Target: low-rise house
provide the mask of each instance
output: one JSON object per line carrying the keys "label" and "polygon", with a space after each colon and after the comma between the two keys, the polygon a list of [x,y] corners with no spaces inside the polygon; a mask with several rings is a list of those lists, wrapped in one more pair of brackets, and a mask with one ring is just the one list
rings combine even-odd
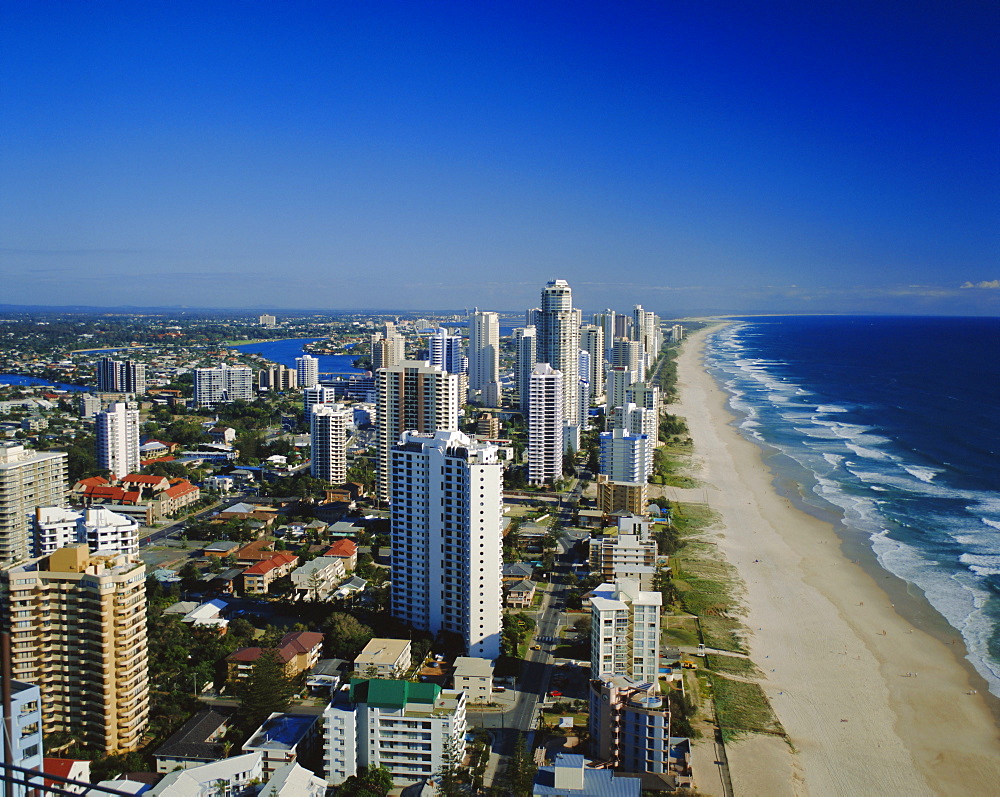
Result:
{"label": "low-rise house", "polygon": [[242,748],[246,753],[259,753],[262,757],[264,776],[270,778],[279,767],[303,758],[310,759],[320,749],[322,724],[319,715],[311,714],[272,713],[268,719],[252,734]]}
{"label": "low-rise house", "polygon": [[327,792],[328,785],[325,779],[318,776],[297,763],[293,762],[277,767],[261,792],[266,797],[324,797]]}
{"label": "low-rise house", "polygon": [[525,562],[512,562],[503,566],[502,573],[502,579],[504,583],[517,583],[526,579],[531,579],[534,573],[534,568],[529,564]]}
{"label": "low-rise house", "polygon": [[333,596],[337,598],[347,598],[363,593],[367,586],[367,581],[357,576],[354,576],[340,584]]}
{"label": "low-rise house", "polygon": [[160,493],[168,489],[170,485],[169,479],[162,476],[157,476],[132,473],[127,475],[120,480],[120,484],[127,489],[138,490],[142,493],[144,497],[151,498],[155,497]]}
{"label": "low-rise house", "polygon": [[[52,790],[53,793],[60,793],[79,794],[86,794],[91,778],[91,761],[85,760],[44,757],[43,769],[46,776],[54,776],[53,778],[46,777],[44,783],[47,790]],[[69,780],[75,783],[67,783],[56,778]]]}
{"label": "low-rise house", "polygon": [[267,559],[249,567],[243,571],[244,594],[267,594],[270,586],[275,580],[289,574],[298,562],[298,556],[280,550]]}
{"label": "low-rise house", "polygon": [[355,570],[357,563],[357,556],[358,546],[353,540],[345,538],[335,541],[329,548],[324,555],[328,557],[336,557],[342,560],[346,573],[350,573]]}
{"label": "low-rise house", "polygon": [[610,769],[588,766],[584,756],[575,754],[559,753],[552,766],[543,766],[538,768],[533,786],[532,797],[563,797],[600,795],[608,797],[639,797],[641,790],[641,779],[617,775]]}
{"label": "low-rise house", "polygon": [[153,797],[212,797],[221,793],[229,797],[249,797],[257,793],[257,786],[264,777],[263,756],[259,751],[202,764],[191,768],[168,772],[149,793]]}
{"label": "low-rise house", "polygon": [[457,657],[454,662],[453,677],[455,691],[464,691],[470,703],[485,704],[492,701],[493,674],[494,670],[493,662],[487,659],[474,657]]}
{"label": "low-rise house", "polygon": [[410,640],[384,638],[372,638],[356,658],[354,664],[355,671],[364,677],[393,678],[399,678],[407,672],[411,665],[411,644]]}
{"label": "low-rise house", "polygon": [[160,511],[162,516],[171,516],[200,500],[200,488],[186,480],[177,478],[171,480],[170,486],[159,495]]}
{"label": "low-rise house", "polygon": [[526,579],[522,581],[512,585],[508,589],[506,602],[509,607],[520,608],[526,608],[531,607],[537,586],[535,582]]}
{"label": "low-rise house", "polygon": [[[280,659],[285,665],[286,676],[295,677],[313,668],[320,660],[324,635],[317,632],[290,632],[280,639],[278,647],[274,649]],[[259,647],[248,647],[237,650],[226,658],[228,683],[233,684],[248,677],[258,659],[264,654],[265,650]]]}
{"label": "low-rise house", "polygon": [[211,708],[204,708],[189,720],[162,745],[154,753],[157,772],[166,773],[178,769],[188,769],[220,759],[226,754],[222,741],[229,726],[230,714]]}
{"label": "low-rise house", "polygon": [[240,547],[239,543],[227,540],[218,540],[210,543],[202,549],[202,555],[210,557],[224,558],[234,554]]}
{"label": "low-rise house", "polygon": [[337,557],[322,556],[305,563],[292,571],[291,578],[296,590],[296,594],[306,600],[322,600],[329,596],[346,574],[343,561]]}

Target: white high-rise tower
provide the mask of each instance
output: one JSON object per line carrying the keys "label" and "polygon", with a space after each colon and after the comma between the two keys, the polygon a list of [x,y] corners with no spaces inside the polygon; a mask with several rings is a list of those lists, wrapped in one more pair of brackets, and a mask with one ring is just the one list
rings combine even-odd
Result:
{"label": "white high-rise tower", "polygon": [[311,355],[306,354],[295,359],[297,371],[298,386],[301,388],[310,388],[314,387],[319,383],[318,358]]}
{"label": "white high-rise tower", "polygon": [[528,427],[528,483],[535,485],[554,482],[562,477],[563,437],[563,375],[546,363],[538,363],[530,378],[530,407]]}
{"label": "white high-rise tower", "polygon": [[487,390],[489,385],[499,382],[499,315],[495,312],[480,312],[477,308],[469,318],[469,345],[468,349],[469,365],[469,386],[471,390],[478,391]]}
{"label": "white high-rise tower", "polygon": [[526,420],[530,407],[530,378],[537,360],[536,355],[537,346],[536,327],[528,326],[515,330],[516,352],[516,380],[518,388],[518,395],[519,407]]}
{"label": "white high-rise tower", "polygon": [[458,431],[439,431],[430,435],[407,431],[391,451],[392,551],[392,614],[409,625],[433,633],[445,631],[461,635],[469,656],[490,659],[499,657],[501,636],[502,503],[502,465],[495,445],[478,442]]}
{"label": "white high-rise tower", "polygon": [[139,443],[139,410],[129,410],[125,402],[116,402],[107,410],[96,415],[96,441],[98,466],[112,472],[116,478],[122,478],[140,469]]}

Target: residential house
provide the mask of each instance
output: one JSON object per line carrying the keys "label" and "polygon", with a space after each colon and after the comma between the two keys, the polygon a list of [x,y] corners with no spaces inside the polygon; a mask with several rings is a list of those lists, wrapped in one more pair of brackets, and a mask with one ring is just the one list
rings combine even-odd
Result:
{"label": "residential house", "polygon": [[398,678],[403,676],[409,669],[411,665],[411,640],[381,638],[372,638],[355,660],[354,667],[356,672],[366,677],[391,678]]}

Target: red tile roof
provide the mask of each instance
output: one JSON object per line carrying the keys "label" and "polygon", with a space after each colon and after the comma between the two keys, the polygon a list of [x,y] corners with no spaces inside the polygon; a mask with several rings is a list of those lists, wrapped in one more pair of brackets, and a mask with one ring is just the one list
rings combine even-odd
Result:
{"label": "red tile roof", "polygon": [[164,491],[167,496],[171,498],[176,498],[199,490],[199,488],[189,482],[183,481],[180,483],[176,484]]}
{"label": "red tile roof", "polygon": [[353,556],[357,553],[357,545],[354,541],[347,539],[341,539],[332,544],[325,555],[346,558]]}
{"label": "red tile roof", "polygon": [[290,632],[283,637],[279,644],[282,649],[288,648],[293,650],[297,653],[307,653],[319,646],[323,644],[324,636],[322,633],[314,632]]}
{"label": "red tile roof", "polygon": [[165,481],[167,481],[165,477],[161,476],[138,474],[133,473],[124,477],[120,480],[122,484],[130,484],[132,483],[139,484],[158,485]]}

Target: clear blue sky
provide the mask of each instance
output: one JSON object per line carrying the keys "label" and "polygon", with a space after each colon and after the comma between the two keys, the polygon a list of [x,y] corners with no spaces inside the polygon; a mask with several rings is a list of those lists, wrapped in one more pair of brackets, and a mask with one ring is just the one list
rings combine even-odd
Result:
{"label": "clear blue sky", "polygon": [[711,2],[575,1],[475,2],[187,2],[0,0],[0,303],[306,308],[519,308],[535,305],[544,281],[565,277],[586,310],[642,304],[663,314],[781,312],[1000,313],[1000,3],[983,2]]}

